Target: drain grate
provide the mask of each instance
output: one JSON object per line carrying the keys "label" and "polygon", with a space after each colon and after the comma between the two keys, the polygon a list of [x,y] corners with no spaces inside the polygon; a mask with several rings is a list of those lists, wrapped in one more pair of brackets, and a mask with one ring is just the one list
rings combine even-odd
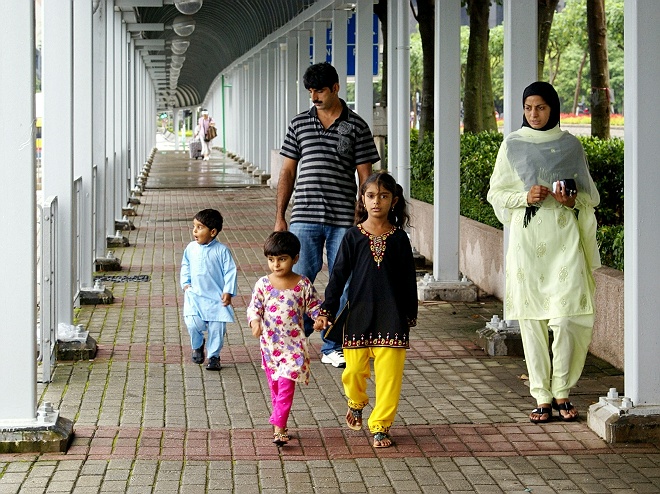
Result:
{"label": "drain grate", "polygon": [[113,282],[146,282],[150,280],[150,275],[123,275],[125,276],[117,275],[109,275],[107,276],[100,276],[94,277],[94,281]]}

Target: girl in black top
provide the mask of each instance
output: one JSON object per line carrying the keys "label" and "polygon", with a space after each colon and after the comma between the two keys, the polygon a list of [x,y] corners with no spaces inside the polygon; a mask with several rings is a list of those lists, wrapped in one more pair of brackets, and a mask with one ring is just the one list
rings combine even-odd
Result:
{"label": "girl in black top", "polygon": [[376,384],[376,403],[367,423],[374,438],[374,448],[389,447],[392,443],[389,433],[399,402],[405,356],[405,349],[409,348],[409,328],[416,325],[417,309],[416,275],[411,245],[408,236],[400,227],[410,224],[401,188],[389,174],[382,172],[371,175],[362,185],[355,215],[356,225],[347,231],[342,241],[325,294],[325,301],[315,325],[316,330],[324,329],[337,313],[343,288],[350,277],[348,293],[348,315],[344,326],[343,347],[346,364],[342,379],[348,400],[347,424],[352,430],[362,429],[362,410],[369,403],[365,384],[370,375],[370,359],[373,358]]}

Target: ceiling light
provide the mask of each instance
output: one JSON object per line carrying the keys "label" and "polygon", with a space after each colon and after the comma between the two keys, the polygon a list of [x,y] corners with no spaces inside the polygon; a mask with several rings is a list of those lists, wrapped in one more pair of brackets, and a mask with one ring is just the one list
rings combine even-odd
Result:
{"label": "ceiling light", "polygon": [[172,27],[176,34],[184,37],[188,36],[194,32],[196,23],[192,17],[184,15],[181,15],[174,18],[172,22]]}
{"label": "ceiling light", "polygon": [[194,14],[199,11],[202,6],[203,0],[175,0],[174,4],[177,9],[181,13],[186,15],[190,15]]}

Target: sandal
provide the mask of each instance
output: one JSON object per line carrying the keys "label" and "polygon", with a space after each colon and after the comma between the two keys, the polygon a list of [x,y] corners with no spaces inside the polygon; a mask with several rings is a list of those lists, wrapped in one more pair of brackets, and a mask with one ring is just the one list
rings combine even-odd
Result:
{"label": "sandal", "polygon": [[[552,408],[540,407],[536,407],[538,408],[533,409],[531,413],[529,418],[531,423],[538,424],[542,423],[546,423],[550,421],[552,417]],[[537,415],[541,416],[546,415],[549,416],[545,419],[540,418],[536,419],[532,418],[532,415]]]}
{"label": "sandal", "polygon": [[392,446],[393,442],[388,434],[383,432],[379,432],[374,434],[374,441],[373,448],[387,448]]}
{"label": "sandal", "polygon": [[272,442],[279,447],[284,445],[288,443],[289,441],[288,429],[285,429],[281,432],[274,432],[273,434],[274,438]]}
{"label": "sandal", "polygon": [[[571,422],[576,420],[578,416],[578,412],[569,400],[561,403],[557,403],[556,399],[552,399],[552,408],[559,411],[559,417],[562,421],[567,422]],[[571,414],[571,410],[575,410],[575,415]],[[561,414],[566,411],[567,415]]]}
{"label": "sandal", "polygon": [[363,425],[362,418],[362,409],[354,409],[349,407],[346,416],[346,423],[349,428],[353,430],[361,430]]}

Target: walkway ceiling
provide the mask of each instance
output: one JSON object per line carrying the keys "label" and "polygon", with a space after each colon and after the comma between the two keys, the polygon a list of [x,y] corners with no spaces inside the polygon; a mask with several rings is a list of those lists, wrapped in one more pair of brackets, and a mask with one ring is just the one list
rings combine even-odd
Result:
{"label": "walkway ceiling", "polygon": [[[186,37],[177,36],[172,27],[173,20],[182,14],[171,0],[117,0],[117,5],[124,14],[124,19],[138,24],[132,30],[133,37],[144,40],[165,40],[165,46],[146,46],[142,51],[143,57],[160,58],[165,55],[165,72],[161,61],[151,78],[160,78],[159,96],[166,98],[159,101],[159,107],[163,108],[195,106],[201,104],[215,79],[226,68],[257,45],[263,40],[313,5],[318,0],[204,0],[200,10],[190,16],[195,22],[194,32]],[[176,72],[171,70],[171,42],[176,39],[187,40],[190,44],[184,54],[185,58],[177,79]],[[152,27],[162,25],[162,30]],[[147,6],[159,3],[163,6]],[[144,25],[144,30],[140,31],[140,24]],[[185,5],[191,0],[182,0]],[[147,45],[151,42],[141,42]]]}

